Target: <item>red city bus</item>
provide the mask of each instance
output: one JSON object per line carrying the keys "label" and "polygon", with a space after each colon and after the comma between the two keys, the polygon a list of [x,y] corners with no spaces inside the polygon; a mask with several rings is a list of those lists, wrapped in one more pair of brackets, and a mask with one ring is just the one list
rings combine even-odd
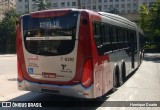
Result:
{"label": "red city bus", "polygon": [[122,85],[128,75],[138,67],[141,63],[143,56],[143,33],[141,29],[134,23],[124,18],[117,15],[101,12],[95,12],[90,10],[78,9],[58,9],[56,10],[49,10],[33,12],[29,14],[24,15],[19,18],[17,29],[17,51],[18,73],[18,86],[19,90],[33,91],[38,92],[42,92],[56,94],[69,96],[83,98],[96,98],[101,96],[105,94],[112,89]]}

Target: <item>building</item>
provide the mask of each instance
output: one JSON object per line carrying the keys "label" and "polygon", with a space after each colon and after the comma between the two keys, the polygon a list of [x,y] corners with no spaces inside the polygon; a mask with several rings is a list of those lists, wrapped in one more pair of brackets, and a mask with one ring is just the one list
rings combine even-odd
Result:
{"label": "building", "polygon": [[[37,11],[38,9],[37,5],[35,4],[37,4],[39,0],[16,0],[16,11],[21,14],[28,13],[28,12]],[[52,9],[67,8],[78,8],[77,0],[45,0],[46,5],[48,2],[50,5],[49,9],[50,8]]]}
{"label": "building", "polygon": [[0,0],[0,19],[1,21],[3,17],[5,12],[12,9],[13,8],[17,7],[15,6],[16,4],[15,0]]}
{"label": "building", "polygon": [[91,9],[92,10],[97,11],[110,12],[124,14],[133,13],[137,13],[139,9],[142,4],[147,4],[149,6],[150,3],[154,1],[155,0],[81,0],[81,8]]}
{"label": "building", "polygon": [[[119,14],[121,15],[132,14],[138,13],[138,11],[141,5],[144,4],[148,5],[148,6],[155,0],[44,0],[46,4],[49,3],[51,4],[51,9],[69,8],[78,8],[87,9],[95,11],[99,11],[108,12]],[[22,13],[21,14],[30,12],[38,10],[38,8],[36,6],[38,0],[16,0],[16,2],[17,8],[16,8],[18,13]]]}

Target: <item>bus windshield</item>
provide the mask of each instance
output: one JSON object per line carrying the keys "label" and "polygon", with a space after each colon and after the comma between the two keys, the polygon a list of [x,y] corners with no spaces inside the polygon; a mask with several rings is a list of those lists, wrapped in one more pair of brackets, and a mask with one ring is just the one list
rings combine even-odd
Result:
{"label": "bus windshield", "polygon": [[70,12],[62,16],[57,16],[51,17],[45,18],[47,17],[41,18],[34,18],[28,15],[24,16],[23,19],[23,30],[24,42],[26,50],[31,53],[34,54],[46,56],[53,56],[69,54],[74,48],[75,42],[76,30],[77,24],[78,12]]}

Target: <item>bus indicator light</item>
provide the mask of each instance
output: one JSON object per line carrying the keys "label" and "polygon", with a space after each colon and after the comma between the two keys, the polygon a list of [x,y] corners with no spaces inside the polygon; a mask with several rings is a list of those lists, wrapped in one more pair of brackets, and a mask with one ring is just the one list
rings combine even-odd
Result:
{"label": "bus indicator light", "polygon": [[17,64],[18,72],[18,81],[21,82],[23,81],[23,74],[21,66],[19,60],[17,60]]}
{"label": "bus indicator light", "polygon": [[84,68],[82,78],[82,85],[85,87],[89,87],[92,83],[92,62],[90,58],[89,60],[87,60],[85,65]]}

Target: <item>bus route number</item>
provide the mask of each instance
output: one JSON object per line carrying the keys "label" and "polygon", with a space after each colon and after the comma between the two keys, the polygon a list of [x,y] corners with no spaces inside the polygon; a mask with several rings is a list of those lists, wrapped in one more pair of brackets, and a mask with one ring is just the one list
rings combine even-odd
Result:
{"label": "bus route number", "polygon": [[[74,61],[74,58],[66,57],[65,56],[64,61]],[[61,61],[63,61],[63,57],[61,57]]]}
{"label": "bus route number", "polygon": [[40,28],[45,28],[43,29],[52,28],[59,27],[59,21],[56,21],[52,22],[40,22]]}

